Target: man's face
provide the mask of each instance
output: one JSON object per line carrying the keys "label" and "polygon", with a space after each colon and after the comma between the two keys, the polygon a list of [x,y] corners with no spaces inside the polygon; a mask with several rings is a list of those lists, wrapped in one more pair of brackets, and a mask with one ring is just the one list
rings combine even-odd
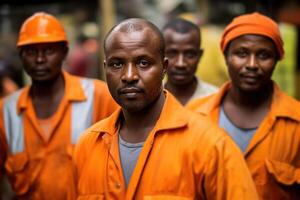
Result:
{"label": "man's face", "polygon": [[22,48],[20,54],[25,70],[31,78],[33,82],[45,82],[50,81],[56,79],[61,72],[62,63],[65,58],[67,54],[68,48],[62,43],[43,43],[39,44],[26,45]]}
{"label": "man's face", "polygon": [[199,47],[199,36],[196,31],[192,31],[185,33],[179,33],[171,29],[166,29],[164,32],[164,36],[166,48],[165,54],[169,61],[169,66],[167,72],[168,78],[168,82],[174,85],[185,85],[192,84],[194,79],[199,60],[202,54],[202,50]]}
{"label": "man's face", "polygon": [[105,54],[106,59],[104,63],[106,70],[106,76],[107,82],[110,92],[115,100],[122,108],[131,112],[135,112],[140,111],[152,104],[158,98],[162,91],[162,81],[165,69],[167,66],[167,61],[163,60],[159,50],[160,42],[157,36],[149,29],[138,32],[137,31],[128,33],[118,32],[111,33],[106,43]]}
{"label": "man's face", "polygon": [[233,85],[237,87],[243,91],[254,92],[258,92],[265,88],[271,81],[271,77],[277,61],[276,51],[275,46],[272,41],[268,38],[264,36],[256,35],[244,35],[235,39],[230,43],[226,52],[226,61],[228,68],[229,72]]}

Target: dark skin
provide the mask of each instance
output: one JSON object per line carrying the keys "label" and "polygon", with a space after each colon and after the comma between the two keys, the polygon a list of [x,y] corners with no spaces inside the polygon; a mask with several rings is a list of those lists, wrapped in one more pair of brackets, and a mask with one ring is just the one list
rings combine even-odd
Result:
{"label": "dark skin", "polygon": [[[132,19],[119,24],[110,34],[107,38],[105,45],[105,59],[104,64],[106,71],[106,78],[109,89],[113,97],[122,108],[122,113],[119,120],[120,124],[119,133],[124,140],[131,143],[136,143],[145,141],[151,131],[154,127],[161,113],[165,100],[165,96],[162,90],[162,80],[167,67],[168,61],[163,59],[159,50],[160,42],[158,35],[144,20],[138,19]],[[140,26],[142,30],[126,32],[118,31],[123,27],[128,25],[127,23]]]}
{"label": "dark skin", "polygon": [[269,111],[272,99],[273,91],[273,84],[271,78],[273,71],[278,60],[277,54],[275,46],[271,40],[265,36],[253,35],[244,35],[235,39],[230,43],[226,52],[226,61],[232,82],[232,86],[224,98],[224,109],[226,114],[235,125],[241,128],[245,128],[246,129],[259,127],[264,118]]}
{"label": "dark skin", "polygon": [[199,49],[200,43],[200,38],[197,32],[192,30],[186,33],[179,33],[174,30],[170,28],[164,31],[164,35],[166,46],[166,56],[169,61],[169,67],[167,71],[168,77],[165,87],[168,90],[184,105],[187,103],[194,93],[196,89],[197,83],[195,74],[197,69],[198,63],[202,55],[203,51],[202,49]]}
{"label": "dark skin", "polygon": [[45,43],[28,45],[21,48],[20,52],[20,56],[24,66],[26,73],[31,77],[32,83],[30,93],[37,118],[44,119],[51,117],[58,108],[64,94],[64,88],[65,84],[62,72],[62,64],[68,52],[68,49],[65,43]]}

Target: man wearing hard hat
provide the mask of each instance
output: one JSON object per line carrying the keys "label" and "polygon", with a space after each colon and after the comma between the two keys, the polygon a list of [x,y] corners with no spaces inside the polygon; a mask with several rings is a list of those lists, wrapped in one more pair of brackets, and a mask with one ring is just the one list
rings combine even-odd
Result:
{"label": "man wearing hard hat", "polygon": [[76,195],[76,189],[74,183],[74,172],[72,162],[72,155],[73,147],[77,142],[81,132],[95,122],[109,115],[115,110],[116,106],[109,93],[106,84],[102,81],[76,77],[69,74],[61,68],[68,52],[68,41],[63,27],[55,17],[46,13],[40,12],[28,18],[22,25],[17,44],[22,62],[25,70],[32,80],[32,84],[18,91],[4,99],[0,105],[0,177],[6,174],[18,200],[19,199],[52,199],[59,200],[74,199]]}

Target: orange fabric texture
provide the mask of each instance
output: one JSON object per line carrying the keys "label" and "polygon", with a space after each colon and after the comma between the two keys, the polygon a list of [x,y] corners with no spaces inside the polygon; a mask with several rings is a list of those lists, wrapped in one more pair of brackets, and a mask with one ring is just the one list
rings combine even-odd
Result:
{"label": "orange fabric texture", "polygon": [[[283,93],[274,82],[274,92],[271,107],[269,112],[262,122],[249,144],[244,156],[256,185],[259,194],[262,199],[283,200],[281,199],[292,200],[297,200],[300,196],[300,103]],[[231,83],[226,83],[216,94],[190,102],[186,107],[204,116],[208,116],[218,123],[220,106],[222,99],[231,86]]]}
{"label": "orange fabric texture", "polygon": [[[73,149],[73,145],[71,141],[71,114],[73,102],[85,102],[89,97],[85,96],[83,89],[80,83],[81,78],[70,75],[64,71],[65,87],[65,93],[59,109],[55,113],[52,126],[53,130],[48,141],[42,137],[42,130],[38,123],[33,106],[31,97],[29,92],[30,86],[25,87],[21,92],[16,109],[23,117],[24,125],[24,139],[25,143],[23,152],[13,154],[9,152],[8,146],[5,134],[3,116],[0,121],[0,162],[1,172],[0,176],[6,173],[16,194],[18,199],[42,200],[68,200],[75,199],[76,195],[76,188],[74,182],[74,168],[72,160]],[[94,80],[95,89],[94,96],[93,123],[109,115],[118,107],[112,99],[104,82],[98,80]],[[3,101],[1,104],[1,116],[3,113]]]}
{"label": "orange fabric texture", "polygon": [[271,39],[274,43],[276,47],[279,54],[280,59],[282,59],[284,55],[283,42],[282,38],[281,37],[279,28],[276,22],[275,22],[270,18],[256,12],[255,13],[242,15],[235,18],[233,20],[225,29],[222,36],[221,41],[221,48],[223,52],[223,54],[225,50],[230,41],[231,41],[240,36],[247,34],[256,34],[265,36]]}
{"label": "orange fabric texture", "polygon": [[139,156],[128,186],[126,187],[119,155],[119,151],[117,127],[121,110],[117,111],[108,118],[97,123],[87,130],[80,140],[75,150],[74,158],[78,176],[78,199],[120,199],[124,200],[139,199],[219,199],[242,200],[246,199],[253,200],[258,199],[252,179],[240,152],[224,132],[207,119],[197,115],[187,110],[169,93],[165,91],[166,99],[160,118],[146,140]]}
{"label": "orange fabric texture", "polygon": [[38,119],[37,117],[37,121],[39,126],[41,130],[41,134],[45,141],[48,141],[51,135],[52,132],[53,134],[53,131],[52,131],[54,127],[53,126],[54,122],[53,124],[55,118],[57,117],[55,115],[59,114],[59,112],[55,112],[54,115],[49,118],[45,119]]}

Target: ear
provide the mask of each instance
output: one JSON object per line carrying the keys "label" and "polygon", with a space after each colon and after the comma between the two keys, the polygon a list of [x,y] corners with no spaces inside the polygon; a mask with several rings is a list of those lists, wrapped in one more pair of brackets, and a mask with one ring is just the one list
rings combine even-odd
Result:
{"label": "ear", "polygon": [[69,51],[69,48],[67,44],[63,44],[62,51],[62,52],[64,55],[64,59],[66,59]]}
{"label": "ear", "polygon": [[20,47],[17,49],[19,57],[22,58],[23,52],[23,47]]}
{"label": "ear", "polygon": [[106,69],[107,65],[106,67],[106,59],[105,61],[104,59],[103,64],[104,69]]}
{"label": "ear", "polygon": [[167,71],[167,69],[169,65],[169,63],[168,58],[165,57],[163,61],[163,75],[165,75]]}
{"label": "ear", "polygon": [[199,50],[199,56],[198,54],[199,58],[200,60],[202,56],[204,51],[201,47]]}
{"label": "ear", "polygon": [[225,59],[225,64],[228,71],[229,65],[229,57],[226,51],[223,55],[224,61]]}

